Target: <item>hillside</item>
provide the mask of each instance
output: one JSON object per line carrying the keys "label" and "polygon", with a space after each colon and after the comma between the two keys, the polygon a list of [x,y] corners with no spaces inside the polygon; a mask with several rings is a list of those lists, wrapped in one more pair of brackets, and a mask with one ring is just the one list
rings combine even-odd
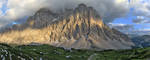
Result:
{"label": "hillside", "polygon": [[75,59],[82,60],[149,60],[150,58],[150,48],[143,48],[128,50],[116,50],[118,51],[112,50],[96,51],[90,50],[68,49],[68,50],[61,48],[59,48],[47,45],[36,45],[38,46],[32,45],[28,45],[16,46],[12,46],[14,47],[4,44],[0,44],[0,56],[1,54],[0,60],[39,60],[37,59],[42,60],[77,60]]}

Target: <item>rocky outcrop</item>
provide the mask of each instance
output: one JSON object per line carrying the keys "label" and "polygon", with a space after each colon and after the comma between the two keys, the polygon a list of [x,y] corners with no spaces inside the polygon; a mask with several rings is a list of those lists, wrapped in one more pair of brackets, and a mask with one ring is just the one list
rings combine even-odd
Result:
{"label": "rocky outcrop", "polygon": [[[120,32],[114,29],[110,29],[109,27],[104,24],[101,18],[97,13],[96,10],[91,7],[87,7],[86,5],[82,4],[81,3],[78,7],[73,10],[71,10],[67,13],[66,11],[65,13],[60,15],[55,13],[52,13],[50,10],[46,9],[41,9],[33,16],[28,19],[26,23],[21,25],[21,26],[25,26],[27,27],[22,30],[12,30],[8,32],[4,33],[0,35],[0,42],[6,43],[19,44],[29,44],[33,42],[38,43],[45,44],[49,44],[54,46],[67,48],[86,49],[95,49],[99,50],[112,49],[129,49],[134,45],[128,37]],[[19,28],[18,26],[17,28]]]}

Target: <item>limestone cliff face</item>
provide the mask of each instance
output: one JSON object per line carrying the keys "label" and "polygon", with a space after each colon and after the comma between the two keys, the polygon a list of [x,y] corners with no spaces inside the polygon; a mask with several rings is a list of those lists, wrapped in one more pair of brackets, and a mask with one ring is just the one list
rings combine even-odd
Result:
{"label": "limestone cliff face", "polygon": [[[60,15],[55,13],[53,13],[47,9],[43,9],[39,10],[36,14],[28,19],[26,23],[18,26],[14,29],[9,30],[8,32],[4,32],[0,34],[0,42],[4,43],[19,44],[29,44],[33,42],[38,43],[44,44],[48,44],[59,47],[71,48],[82,49],[96,49],[100,50],[111,49],[129,49],[134,45],[128,37],[120,32],[114,29],[110,29],[109,27],[105,25],[101,19],[101,18],[97,13],[92,7],[87,7],[86,5],[82,4],[81,3],[78,7],[73,10],[70,10],[70,11]],[[21,28],[23,29],[18,29]]]}

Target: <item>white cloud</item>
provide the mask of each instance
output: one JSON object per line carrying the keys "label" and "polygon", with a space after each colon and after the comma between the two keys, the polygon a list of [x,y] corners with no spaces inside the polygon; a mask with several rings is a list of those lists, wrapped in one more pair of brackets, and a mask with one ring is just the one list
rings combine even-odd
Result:
{"label": "white cloud", "polygon": [[1,1],[0,4],[0,8],[2,8],[3,3]]}
{"label": "white cloud", "polygon": [[126,0],[8,0],[7,8],[10,8],[5,12],[7,13],[3,16],[0,16],[0,21],[4,20],[9,21],[17,20],[18,19],[22,18],[26,16],[30,16],[32,15],[38,10],[43,7],[48,7],[52,10],[55,11],[60,9],[69,8],[73,8],[77,6],[77,5],[81,3],[85,3],[86,5],[94,7],[100,14],[103,18],[105,23],[106,22],[110,22],[114,20],[114,19],[125,15],[129,10],[128,1]]}
{"label": "white cloud", "polygon": [[150,23],[150,0],[131,0],[130,4],[130,8],[133,8],[134,9],[132,14],[135,16],[137,16],[137,18],[135,19],[133,19],[133,23],[139,24]]}
{"label": "white cloud", "polygon": [[6,2],[6,0],[0,0],[0,16],[1,16],[3,12],[1,11],[3,10],[1,10],[3,6]]}
{"label": "white cloud", "polygon": [[150,29],[140,29],[137,31],[150,31]]}
{"label": "white cloud", "polygon": [[7,8],[9,8],[7,11],[5,16],[2,16],[6,19],[7,17],[7,21],[9,18],[10,20],[14,20],[27,16],[31,15],[40,8],[44,7],[44,6],[46,2],[46,0],[8,0],[8,3]]}
{"label": "white cloud", "polygon": [[132,20],[134,22],[132,23],[141,24],[146,23],[150,23],[150,20],[147,19],[143,16],[137,16],[137,18]]}
{"label": "white cloud", "polygon": [[117,23],[107,23],[111,26],[125,26],[127,24]]}
{"label": "white cloud", "polygon": [[0,17],[2,15],[2,11],[0,9]]}
{"label": "white cloud", "polygon": [[109,23],[108,25],[111,27],[121,31],[127,31],[131,29],[133,29],[133,25],[128,24],[116,23]]}
{"label": "white cloud", "polygon": [[3,4],[7,1],[5,0],[0,0],[0,8],[2,8]]}
{"label": "white cloud", "polygon": [[134,13],[135,15],[146,16],[146,17],[150,16],[150,0],[131,0],[132,2],[130,4],[131,7],[136,9],[133,10],[135,10]]}

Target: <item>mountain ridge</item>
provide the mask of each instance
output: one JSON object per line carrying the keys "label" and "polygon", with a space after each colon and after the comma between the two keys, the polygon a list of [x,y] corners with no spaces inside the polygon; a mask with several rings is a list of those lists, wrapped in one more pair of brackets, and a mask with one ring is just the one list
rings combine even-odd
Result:
{"label": "mountain ridge", "polygon": [[12,29],[12,30],[7,33],[1,34],[0,35],[0,42],[6,43],[23,44],[29,44],[33,42],[38,43],[45,44],[49,44],[54,46],[67,48],[86,49],[95,49],[99,50],[112,49],[131,49],[134,45],[128,37],[120,32],[114,29],[110,29],[109,27],[104,24],[101,18],[97,13],[96,10],[91,7],[87,7],[86,5],[82,4],[81,3],[78,7],[73,10],[69,10],[71,11],[67,13],[65,13],[61,16],[51,12],[50,10],[44,9],[39,10],[37,13],[29,18],[25,24],[19,25],[16,26],[15,30]]}

